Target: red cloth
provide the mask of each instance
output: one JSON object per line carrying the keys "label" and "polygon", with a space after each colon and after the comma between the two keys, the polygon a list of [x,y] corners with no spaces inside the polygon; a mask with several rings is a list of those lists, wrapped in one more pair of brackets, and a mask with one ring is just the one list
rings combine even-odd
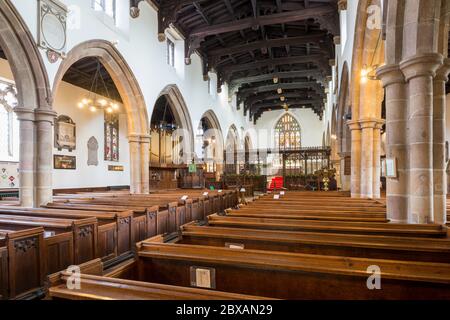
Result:
{"label": "red cloth", "polygon": [[280,190],[279,189],[283,188],[284,183],[283,182],[283,177],[281,176],[277,177],[273,177],[269,185],[268,191],[272,191],[276,189]]}

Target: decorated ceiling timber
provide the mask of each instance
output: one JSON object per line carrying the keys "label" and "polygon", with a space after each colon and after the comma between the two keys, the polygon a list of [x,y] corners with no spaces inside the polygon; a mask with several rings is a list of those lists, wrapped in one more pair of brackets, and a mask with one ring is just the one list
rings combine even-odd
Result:
{"label": "decorated ceiling timber", "polygon": [[[238,103],[243,103],[244,113],[256,122],[263,112],[284,108],[311,108],[321,119],[324,109],[325,89],[324,85],[331,74],[330,60],[335,59],[333,38],[340,34],[337,0],[159,0],[148,0],[158,11],[158,39],[165,42],[165,30],[170,27],[176,28],[185,40],[185,63],[190,65],[192,53],[197,52],[202,58],[204,80],[208,79],[208,71],[214,71],[218,74],[217,91],[221,91],[222,84],[228,83],[230,91],[237,94]],[[131,0],[131,13],[135,17],[139,16],[138,4],[143,0]]]}

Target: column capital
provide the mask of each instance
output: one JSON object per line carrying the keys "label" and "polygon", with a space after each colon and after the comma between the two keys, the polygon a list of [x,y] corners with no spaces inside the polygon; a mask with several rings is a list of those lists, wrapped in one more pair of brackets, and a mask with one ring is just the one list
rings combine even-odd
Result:
{"label": "column capital", "polygon": [[133,133],[128,135],[129,142],[146,143],[150,143],[150,135],[146,134]]}
{"label": "column capital", "polygon": [[17,116],[17,119],[21,121],[34,121],[35,119],[35,114],[34,109],[27,108],[23,107],[15,107],[14,110]]}
{"label": "column capital", "polygon": [[437,53],[428,53],[426,54],[421,54],[410,57],[400,62],[400,68],[404,74],[407,81],[417,77],[427,77],[425,76],[434,77],[436,74],[436,72],[443,63],[444,58],[441,54]]}
{"label": "column capital", "polygon": [[362,129],[367,128],[379,129],[384,125],[385,121],[386,120],[374,118],[363,118],[365,119],[360,119],[359,122],[360,126]]}
{"label": "column capital", "polygon": [[35,112],[35,121],[40,122],[48,122],[52,124],[54,123],[54,119],[57,117],[57,113],[53,110],[47,109],[41,109],[37,108],[39,109],[35,109],[34,114]]}
{"label": "column capital", "polygon": [[382,82],[384,87],[397,83],[405,83],[405,77],[398,64],[393,64],[391,65],[385,65],[378,68],[376,72],[377,78]]}
{"label": "column capital", "polygon": [[350,130],[352,131],[357,130],[361,130],[361,128],[359,120],[349,120],[351,121],[347,121],[347,124]]}
{"label": "column capital", "polygon": [[141,143],[146,143],[150,144],[151,136],[146,134],[145,135],[141,135]]}
{"label": "column capital", "polygon": [[130,143],[140,143],[141,139],[141,138],[140,134],[134,133],[132,133],[128,135],[129,144]]}
{"label": "column capital", "polygon": [[437,70],[435,79],[436,81],[440,81],[447,82],[448,80],[448,76],[450,72],[450,59],[445,57],[444,62],[438,70]]}

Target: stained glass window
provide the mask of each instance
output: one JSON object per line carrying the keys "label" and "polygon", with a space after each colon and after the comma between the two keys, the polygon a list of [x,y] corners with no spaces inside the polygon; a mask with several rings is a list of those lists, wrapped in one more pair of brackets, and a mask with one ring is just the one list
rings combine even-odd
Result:
{"label": "stained glass window", "polygon": [[108,161],[119,161],[119,118],[117,114],[113,114],[105,113],[105,160]]}
{"label": "stained glass window", "polygon": [[283,150],[292,149],[297,149],[301,147],[301,129],[299,124],[297,120],[291,115],[287,113],[279,120],[275,127],[275,141],[276,147]]}

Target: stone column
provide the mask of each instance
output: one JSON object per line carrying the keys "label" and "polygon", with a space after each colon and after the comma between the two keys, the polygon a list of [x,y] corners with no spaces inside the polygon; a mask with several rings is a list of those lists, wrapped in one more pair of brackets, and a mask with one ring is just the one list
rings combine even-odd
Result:
{"label": "stone column", "polygon": [[350,180],[351,176],[345,175],[345,158],[349,156],[351,156],[351,154],[346,152],[342,152],[344,153],[339,153],[340,161],[340,172],[341,190],[344,191],[350,191],[351,187],[351,182]]}
{"label": "stone column", "polygon": [[410,129],[408,139],[410,159],[409,202],[409,216],[408,220],[412,223],[428,223],[432,221],[434,212],[433,193],[433,79],[437,70],[443,64],[443,57],[439,54],[422,54],[407,59],[401,62],[400,67],[405,76],[409,86],[408,115]]}
{"label": "stone column", "polygon": [[445,151],[446,129],[446,98],[445,85],[448,79],[448,74],[450,71],[450,59],[446,59],[444,64],[437,72],[433,84],[433,92],[434,96],[433,105],[433,162],[434,198],[433,203],[434,207],[434,211],[430,222],[432,222],[444,225],[446,222],[446,195],[447,184]]}
{"label": "stone column", "polygon": [[401,223],[408,223],[408,197],[409,175],[409,163],[407,133],[408,122],[407,101],[405,78],[398,65],[387,65],[380,68],[377,72],[377,76],[382,82],[386,91],[386,154],[387,158],[396,159],[398,175],[397,179],[387,178],[387,218],[394,222]]}
{"label": "stone column", "polygon": [[140,148],[141,152],[141,193],[146,194],[150,193],[149,180],[149,176],[150,154],[150,136],[148,135],[143,135],[145,136],[141,136]]}
{"label": "stone column", "polygon": [[373,198],[378,200],[381,196],[381,129],[384,123],[380,118],[375,124],[373,131]]}
{"label": "stone column", "polygon": [[52,175],[53,163],[52,149],[53,145],[53,132],[52,128],[56,115],[55,111],[43,109],[36,109],[35,114],[36,140],[36,201],[35,205],[40,206],[44,205],[52,201],[53,197]]}
{"label": "stone column", "polygon": [[373,155],[374,147],[374,127],[376,122],[369,119],[360,120],[361,134],[361,163],[360,184],[361,182],[360,191],[360,196],[363,198],[373,198],[373,182],[374,178],[373,174],[374,160],[374,153]]}
{"label": "stone column", "polygon": [[361,128],[359,122],[353,120],[347,122],[351,131],[351,192],[351,196],[355,198],[361,198]]}
{"label": "stone column", "polygon": [[34,207],[35,203],[34,184],[34,167],[35,151],[34,111],[28,108],[16,107],[14,110],[17,115],[17,118],[19,122],[20,140],[20,145],[19,149],[20,155],[19,159],[20,201],[21,206],[28,207]]}
{"label": "stone column", "polygon": [[130,135],[129,138],[130,160],[130,193],[137,194],[141,193],[141,150],[140,145],[141,140],[139,135]]}

